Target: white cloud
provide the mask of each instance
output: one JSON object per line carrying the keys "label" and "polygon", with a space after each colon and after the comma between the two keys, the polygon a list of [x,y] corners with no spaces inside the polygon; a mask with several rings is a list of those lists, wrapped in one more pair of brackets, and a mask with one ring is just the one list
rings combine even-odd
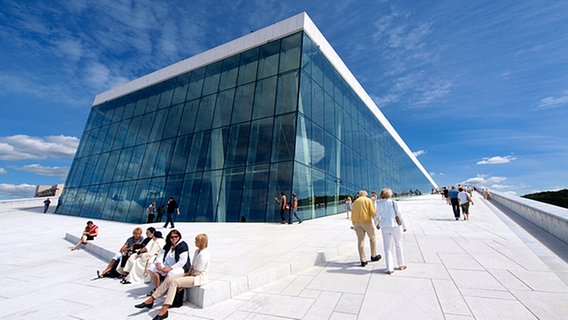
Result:
{"label": "white cloud", "polygon": [[39,175],[48,176],[59,177],[63,179],[66,178],[70,168],[68,167],[49,167],[43,166],[39,164],[32,164],[24,166],[15,168],[18,170],[34,173]]}
{"label": "white cloud", "polygon": [[551,109],[560,107],[564,106],[568,106],[568,90],[566,90],[562,95],[558,96],[549,96],[542,99],[538,102],[537,107],[539,109]]}
{"label": "white cloud", "polygon": [[414,151],[413,154],[415,157],[418,157],[426,153],[426,151],[422,150],[417,150],[419,151]]}
{"label": "white cloud", "polygon": [[502,177],[496,176],[489,177],[485,175],[477,175],[476,177],[470,178],[464,181],[462,184],[471,185],[484,185],[497,184],[506,180],[507,179],[506,177]]}
{"label": "white cloud", "polygon": [[496,164],[504,164],[509,163],[514,160],[516,160],[516,158],[512,156],[495,156],[493,157],[486,157],[476,163],[476,164],[480,165],[484,165],[491,164],[489,165]]}
{"label": "white cloud", "polygon": [[57,136],[35,137],[24,135],[16,135],[12,136],[0,137],[0,160],[32,160],[52,158],[73,158],[78,145],[79,139],[75,137],[63,136]]}
{"label": "white cloud", "polygon": [[0,168],[0,174],[7,174],[7,170],[3,169],[5,168]]}
{"label": "white cloud", "polygon": [[35,185],[23,184],[16,185],[14,184],[6,184],[2,183],[4,184],[0,184],[0,199],[12,199],[25,198],[29,198],[33,197],[36,187]]}

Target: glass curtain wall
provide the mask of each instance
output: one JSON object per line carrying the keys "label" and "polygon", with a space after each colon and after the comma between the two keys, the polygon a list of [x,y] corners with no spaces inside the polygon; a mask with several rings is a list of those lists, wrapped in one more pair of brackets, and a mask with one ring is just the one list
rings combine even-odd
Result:
{"label": "glass curtain wall", "polygon": [[299,202],[299,213],[305,220],[343,212],[344,199],[362,189],[371,190],[389,187],[399,194],[410,189],[429,190],[432,186],[307,35],[299,32],[216,62],[122,97],[93,106],[61,197],[62,204],[58,213],[70,215],[139,223],[147,221],[145,209],[152,201],[163,205],[171,195],[178,202],[181,214],[177,221],[230,222],[267,222],[280,220],[278,204],[274,199],[284,190],[289,200],[291,192],[296,192]]}

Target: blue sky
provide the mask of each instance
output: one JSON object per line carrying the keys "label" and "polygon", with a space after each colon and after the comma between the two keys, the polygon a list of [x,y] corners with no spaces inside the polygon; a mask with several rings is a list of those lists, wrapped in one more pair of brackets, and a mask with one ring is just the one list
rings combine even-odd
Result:
{"label": "blue sky", "polygon": [[464,182],[520,195],[532,192],[567,188],[568,136],[566,132],[568,113],[568,1],[451,1],[300,1],[237,0],[157,1],[148,0],[48,1],[0,1],[0,199],[31,197],[36,185],[64,183],[95,95],[131,80],[299,13],[305,10],[440,187]]}

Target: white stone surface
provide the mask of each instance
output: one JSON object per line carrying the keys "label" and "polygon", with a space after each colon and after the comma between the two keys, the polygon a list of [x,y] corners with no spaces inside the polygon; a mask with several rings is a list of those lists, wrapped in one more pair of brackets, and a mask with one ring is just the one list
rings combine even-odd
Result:
{"label": "white stone surface", "polygon": [[[384,260],[368,264],[364,269],[359,266],[354,234],[343,215],[307,221],[300,225],[181,223],[176,225],[190,246],[195,235],[204,231],[209,235],[212,260],[211,283],[199,290],[191,290],[192,298],[203,299],[207,306],[203,309],[187,302],[179,309],[171,309],[169,319],[469,319],[565,319],[568,312],[567,264],[557,255],[547,249],[491,205],[475,195],[470,221],[455,221],[450,207],[438,196],[429,195],[400,201],[400,209],[410,216],[412,224],[403,238],[409,269],[386,275]],[[87,219],[42,213],[42,202],[38,201],[21,204],[5,204],[0,209],[0,224],[7,226],[0,235],[0,244],[6,257],[0,267],[0,319],[152,319],[163,300],[158,300],[153,310],[137,310],[132,305],[143,301],[150,285],[122,285],[114,279],[96,279],[96,272],[108,264],[85,250],[70,251],[71,243],[63,239],[66,233],[78,235],[84,227]],[[95,221],[101,229],[101,235],[93,243],[110,252],[117,251],[136,225],[106,221]],[[309,256],[315,261],[325,255],[324,264],[300,270]],[[254,288],[249,285],[250,278],[257,283]],[[379,252],[384,255],[379,235]],[[160,230],[162,224],[152,224]],[[565,248],[561,243],[555,250]]]}

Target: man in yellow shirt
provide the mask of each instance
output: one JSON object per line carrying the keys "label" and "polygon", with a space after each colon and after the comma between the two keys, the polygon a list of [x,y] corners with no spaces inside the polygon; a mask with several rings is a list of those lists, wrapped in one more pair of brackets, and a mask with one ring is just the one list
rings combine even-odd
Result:
{"label": "man in yellow shirt", "polygon": [[366,266],[367,262],[364,250],[364,244],[365,234],[367,234],[370,240],[371,261],[378,261],[381,257],[376,251],[375,227],[372,220],[375,214],[376,210],[374,202],[367,196],[367,193],[364,189],[358,192],[358,198],[353,202],[352,217],[353,226],[357,236],[358,242],[358,249],[362,268]]}

